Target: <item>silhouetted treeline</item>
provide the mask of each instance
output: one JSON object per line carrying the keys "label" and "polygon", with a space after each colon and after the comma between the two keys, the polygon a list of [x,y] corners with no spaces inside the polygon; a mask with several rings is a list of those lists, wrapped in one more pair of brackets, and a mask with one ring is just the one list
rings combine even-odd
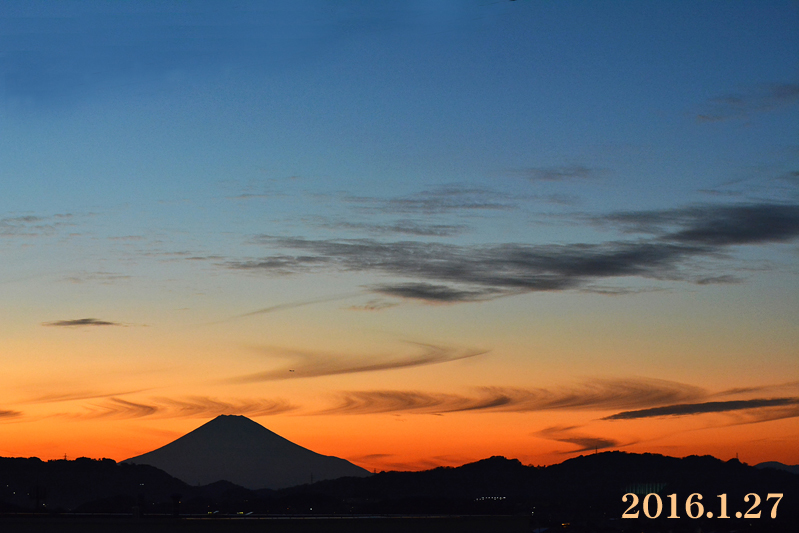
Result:
{"label": "silhouetted treeline", "polygon": [[[382,472],[366,478],[344,478],[278,490],[252,491],[223,481],[202,487],[192,487],[153,467],[119,463],[109,460],[41,461],[37,459],[0,459],[0,513],[11,513],[23,510],[107,513],[234,515],[245,513],[276,515],[413,514],[490,515],[527,515],[531,527],[554,527],[576,531],[721,531],[792,531],[799,522],[799,475],[771,469],[757,469],[734,460],[725,462],[708,456],[677,459],[658,455],[611,452],[578,457],[549,467],[524,466],[517,460],[494,457],[459,467],[442,467],[422,472]],[[658,519],[644,516],[643,499],[648,492],[657,493],[663,506]],[[687,518],[686,499],[692,493],[701,493],[704,510],[700,519]],[[760,497],[760,518],[735,518],[735,512],[747,512],[754,503],[743,500],[751,492]],[[621,519],[631,502],[622,502],[624,493],[638,493],[638,519]],[[766,500],[769,493],[783,493],[775,519],[769,517],[775,500]],[[677,494],[677,519],[666,518],[672,513],[668,494]],[[726,494],[728,519],[720,518],[721,494]],[[648,510],[651,515],[657,514],[655,497],[650,498]]]}
{"label": "silhouetted treeline", "polygon": [[121,502],[117,507],[127,512],[131,512],[131,506],[144,502],[148,503],[170,501],[173,494],[188,493],[189,487],[183,482],[154,467],[143,465],[130,465],[107,459],[98,460],[83,458],[72,460],[59,460],[43,461],[37,458],[0,458],[0,506],[9,505],[29,511],[77,511],[84,507],[92,508],[97,506],[94,502],[113,500]]}

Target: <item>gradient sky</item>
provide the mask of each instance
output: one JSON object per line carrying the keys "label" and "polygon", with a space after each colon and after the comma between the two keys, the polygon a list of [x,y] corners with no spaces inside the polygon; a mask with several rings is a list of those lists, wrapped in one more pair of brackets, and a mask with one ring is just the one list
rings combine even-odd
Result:
{"label": "gradient sky", "polygon": [[300,445],[374,469],[417,469],[503,455],[531,464],[549,464],[582,453],[608,449],[799,463],[799,2],[639,2],[429,1],[410,2],[139,2],[14,2],[0,8],[0,456],[129,458],[162,446],[219,414],[244,414]]}

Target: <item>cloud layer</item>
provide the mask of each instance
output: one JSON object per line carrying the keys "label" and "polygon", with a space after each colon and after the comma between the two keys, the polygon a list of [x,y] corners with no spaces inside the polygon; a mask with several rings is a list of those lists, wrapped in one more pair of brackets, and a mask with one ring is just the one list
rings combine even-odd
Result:
{"label": "cloud layer", "polygon": [[521,173],[531,181],[535,182],[539,181],[556,182],[574,180],[583,180],[596,178],[604,174],[604,170],[580,165],[573,165],[571,166],[549,167],[530,168],[523,171]]}
{"label": "cloud layer", "polygon": [[[789,398],[777,398],[722,401],[697,403],[677,404],[631,411],[625,411],[605,418],[605,420],[623,420],[671,416],[680,416],[710,413],[728,412],[776,407],[786,407],[794,406],[799,407],[799,398],[791,397]],[[797,409],[794,416],[799,416],[799,409]]]}
{"label": "cloud layer", "polygon": [[126,324],[92,318],[84,318],[80,319],[62,320],[42,323],[43,326],[54,327],[74,327],[97,326],[124,326]]}
{"label": "cloud layer", "polygon": [[616,448],[620,446],[620,442],[617,439],[597,437],[574,431],[579,428],[575,426],[562,427],[564,426],[553,426],[537,432],[536,435],[550,440],[576,445],[578,449],[568,451],[563,453],[578,453],[590,451],[597,451],[601,449]]}
{"label": "cloud layer", "polygon": [[476,389],[473,395],[465,395],[395,390],[383,390],[342,392],[337,399],[337,405],[322,412],[325,414],[363,414],[401,412],[431,414],[489,410],[498,411],[525,412],[551,410],[611,410],[638,407],[652,407],[692,399],[705,398],[706,392],[702,389],[689,385],[669,381],[649,379],[628,379],[624,380],[594,380],[578,386],[552,389],[527,389],[500,387],[485,387]]}
{"label": "cloud layer", "polygon": [[517,204],[517,199],[511,195],[490,189],[454,184],[450,184],[402,196],[383,198],[362,196],[342,195],[339,199],[352,205],[356,210],[368,213],[375,213],[397,215],[437,215],[458,212],[501,211],[514,209]]}
{"label": "cloud layer", "polygon": [[25,215],[0,218],[0,237],[32,237],[54,235],[59,228],[73,224],[68,220],[74,217],[72,214],[58,214],[51,216],[45,216]]}
{"label": "cloud layer", "polygon": [[799,103],[799,83],[783,83],[781,84],[770,84],[753,87],[745,91],[715,98],[706,103],[703,110],[697,114],[697,119],[702,122],[714,122],[733,119],[745,119],[754,114],[770,111]]}
{"label": "cloud layer", "polygon": [[269,350],[270,354],[279,354],[290,359],[290,363],[277,368],[233,378],[224,381],[234,383],[245,383],[337,375],[387,370],[422,366],[447,362],[473,357],[486,353],[482,350],[474,350],[419,343],[410,343],[418,349],[416,354],[360,356],[312,352]]}
{"label": "cloud layer", "polygon": [[738,280],[729,274],[703,271],[695,265],[697,259],[713,258],[718,260],[730,246],[757,245],[792,241],[799,237],[799,205],[783,204],[748,204],[723,206],[698,206],[673,210],[625,212],[590,219],[597,224],[613,225],[628,234],[637,233],[647,235],[635,239],[588,243],[537,245],[514,243],[483,245],[459,245],[411,241],[386,242],[369,239],[316,240],[263,235],[256,238],[256,242],[274,249],[294,252],[274,254],[258,259],[225,262],[224,266],[235,270],[258,271],[275,274],[307,273],[328,270],[381,273],[411,280],[382,283],[370,288],[377,293],[432,302],[457,302],[483,300],[520,292],[539,291],[557,291],[589,287],[598,281],[631,276],[663,280],[686,280],[704,284],[718,282],[725,283]]}
{"label": "cloud layer", "polygon": [[244,400],[226,401],[208,397],[198,396],[176,399],[168,398],[153,398],[146,401],[132,401],[116,397],[112,397],[100,402],[85,404],[83,412],[64,415],[69,417],[95,419],[124,419],[150,417],[165,418],[211,418],[222,414],[231,415],[261,416],[272,415],[286,412],[296,409],[290,402],[281,399],[269,400]]}

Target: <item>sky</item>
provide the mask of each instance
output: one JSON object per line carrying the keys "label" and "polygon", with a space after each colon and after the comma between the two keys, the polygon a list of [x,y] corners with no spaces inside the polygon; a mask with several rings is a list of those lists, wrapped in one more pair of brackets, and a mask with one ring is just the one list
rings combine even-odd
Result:
{"label": "sky", "polygon": [[299,445],[376,470],[416,470],[502,455],[540,466],[607,449],[799,464],[799,3],[792,1],[691,2],[369,1],[13,2],[0,9],[0,456],[128,458],[156,449],[221,414],[244,414]]}

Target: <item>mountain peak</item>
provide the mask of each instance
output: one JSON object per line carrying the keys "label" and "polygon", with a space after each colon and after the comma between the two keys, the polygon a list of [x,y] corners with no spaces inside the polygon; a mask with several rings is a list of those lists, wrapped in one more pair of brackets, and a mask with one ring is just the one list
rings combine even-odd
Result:
{"label": "mountain peak", "polygon": [[321,480],[349,476],[369,476],[368,471],[340,458],[318,454],[284,438],[245,416],[237,415],[219,415],[191,432],[156,450],[124,461],[128,463],[153,465],[190,484],[206,484],[224,480],[252,489],[267,488],[277,489]]}

